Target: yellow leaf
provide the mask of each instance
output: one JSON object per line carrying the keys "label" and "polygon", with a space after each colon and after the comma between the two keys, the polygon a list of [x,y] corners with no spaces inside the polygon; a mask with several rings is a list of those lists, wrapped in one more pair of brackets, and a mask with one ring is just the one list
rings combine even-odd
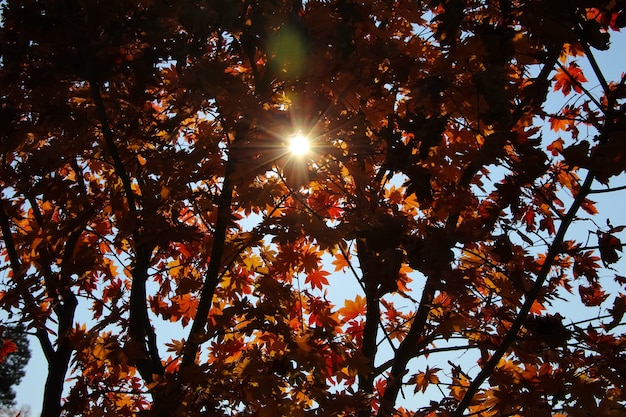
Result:
{"label": "yellow leaf", "polygon": [[258,268],[262,266],[262,260],[258,255],[254,254],[248,254],[243,260],[243,262],[245,266],[248,271],[254,271]]}
{"label": "yellow leaf", "polygon": [[108,355],[112,351],[109,349],[107,349],[105,339],[102,337],[98,337],[98,338],[92,349],[92,354],[94,358],[98,361],[99,365],[102,365],[105,361]]}
{"label": "yellow leaf", "polygon": [[454,383],[450,386],[450,390],[451,394],[455,399],[460,400],[463,398],[467,390],[467,388],[470,384],[470,382],[465,376],[461,374],[457,379],[456,377]]}
{"label": "yellow leaf", "polygon": [[173,278],[178,278],[181,274],[183,271],[183,269],[181,265],[179,260],[175,260],[167,263],[167,267],[169,271],[169,275]]}

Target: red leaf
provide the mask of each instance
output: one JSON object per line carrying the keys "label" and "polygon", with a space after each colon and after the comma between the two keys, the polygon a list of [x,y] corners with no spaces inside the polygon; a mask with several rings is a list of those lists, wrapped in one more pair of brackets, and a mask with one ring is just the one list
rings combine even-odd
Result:
{"label": "red leaf", "polygon": [[336,219],[341,217],[343,213],[343,209],[339,205],[335,198],[328,193],[319,189],[308,198],[308,203],[312,210],[322,216],[325,216],[331,219]]}
{"label": "red leaf", "polygon": [[534,222],[535,212],[532,208],[528,208],[526,212],[523,217],[523,220],[526,225],[527,229],[527,230],[531,231],[535,230],[535,226]]}
{"label": "red leaf", "polygon": [[588,213],[592,215],[598,214],[598,210],[595,206],[596,202],[593,201],[585,198],[580,207]]}
{"label": "red leaf", "polygon": [[348,322],[348,326],[345,331],[346,334],[354,338],[354,343],[360,344],[362,341],[364,326],[364,320],[351,320]]}
{"label": "red leaf", "polygon": [[573,88],[575,92],[582,93],[581,84],[588,81],[585,77],[582,71],[577,64],[573,62],[567,69],[558,67],[557,72],[553,78],[556,82],[554,86],[554,91],[561,90],[565,97],[567,96]]}
{"label": "red leaf", "polygon": [[547,230],[550,235],[556,234],[555,233],[555,228],[553,220],[551,217],[546,216],[544,219],[540,220],[539,226],[541,231],[542,230]]}
{"label": "red leaf", "polygon": [[325,277],[329,275],[329,272],[321,270],[320,271],[316,271],[312,273],[308,274],[305,280],[305,283],[308,283],[314,288],[322,289],[323,285],[328,285],[329,283],[328,279]]}
{"label": "red leaf", "polygon": [[2,345],[0,349],[0,362],[4,362],[4,361],[6,357],[9,353],[15,352],[19,349],[18,348],[14,341],[9,339],[7,340],[3,340]]}
{"label": "red leaf", "polygon": [[599,284],[595,283],[588,286],[579,285],[579,292],[582,302],[587,306],[598,306],[607,299],[609,295],[604,292]]}

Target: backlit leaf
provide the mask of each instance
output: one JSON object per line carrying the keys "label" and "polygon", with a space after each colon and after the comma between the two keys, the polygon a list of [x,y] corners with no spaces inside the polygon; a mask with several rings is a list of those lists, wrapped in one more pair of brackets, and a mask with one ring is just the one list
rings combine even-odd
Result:
{"label": "backlit leaf", "polygon": [[327,277],[329,274],[328,272],[321,270],[315,271],[307,275],[305,279],[305,283],[310,284],[314,288],[321,289],[325,286],[329,284]]}
{"label": "backlit leaf", "polygon": [[588,81],[585,77],[580,67],[573,61],[567,68],[561,67],[558,68],[553,79],[556,81],[554,88],[555,92],[560,90],[563,94],[565,96],[569,95],[572,89],[577,93],[582,93],[581,84]]}

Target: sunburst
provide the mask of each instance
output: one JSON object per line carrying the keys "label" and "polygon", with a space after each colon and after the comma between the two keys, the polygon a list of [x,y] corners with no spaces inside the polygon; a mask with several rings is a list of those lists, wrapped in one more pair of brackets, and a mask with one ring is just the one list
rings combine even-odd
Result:
{"label": "sunburst", "polygon": [[306,135],[299,133],[289,136],[288,148],[289,152],[294,156],[301,157],[305,155],[310,152],[311,148],[311,144],[309,139]]}

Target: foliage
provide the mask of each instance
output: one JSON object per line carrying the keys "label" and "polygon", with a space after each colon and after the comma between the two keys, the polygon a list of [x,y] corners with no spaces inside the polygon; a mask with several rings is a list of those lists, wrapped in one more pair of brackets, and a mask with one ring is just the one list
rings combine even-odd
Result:
{"label": "foliage", "polygon": [[31,356],[28,340],[23,328],[4,328],[2,334],[3,341],[0,353],[3,357],[0,363],[0,408],[5,409],[15,406],[15,402],[16,394],[12,387],[19,385],[25,374],[25,368],[29,361]]}
{"label": "foliage", "polygon": [[[623,322],[626,279],[610,271],[621,255],[621,225],[596,226],[594,194],[618,195],[626,164],[626,78],[607,80],[594,57],[597,50],[610,50],[612,33],[626,25],[626,2],[613,0],[427,1],[142,0],[138,1],[6,0],[0,30],[0,164],[2,255],[8,264],[0,305],[36,335],[48,364],[42,416],[77,415],[381,416],[614,415],[624,414],[626,358]],[[298,158],[287,153],[287,136],[306,133],[314,151]],[[568,232],[575,226],[597,234],[597,247]],[[563,299],[586,318],[578,322],[563,317]],[[548,97],[568,101],[555,111],[547,105]]]}

